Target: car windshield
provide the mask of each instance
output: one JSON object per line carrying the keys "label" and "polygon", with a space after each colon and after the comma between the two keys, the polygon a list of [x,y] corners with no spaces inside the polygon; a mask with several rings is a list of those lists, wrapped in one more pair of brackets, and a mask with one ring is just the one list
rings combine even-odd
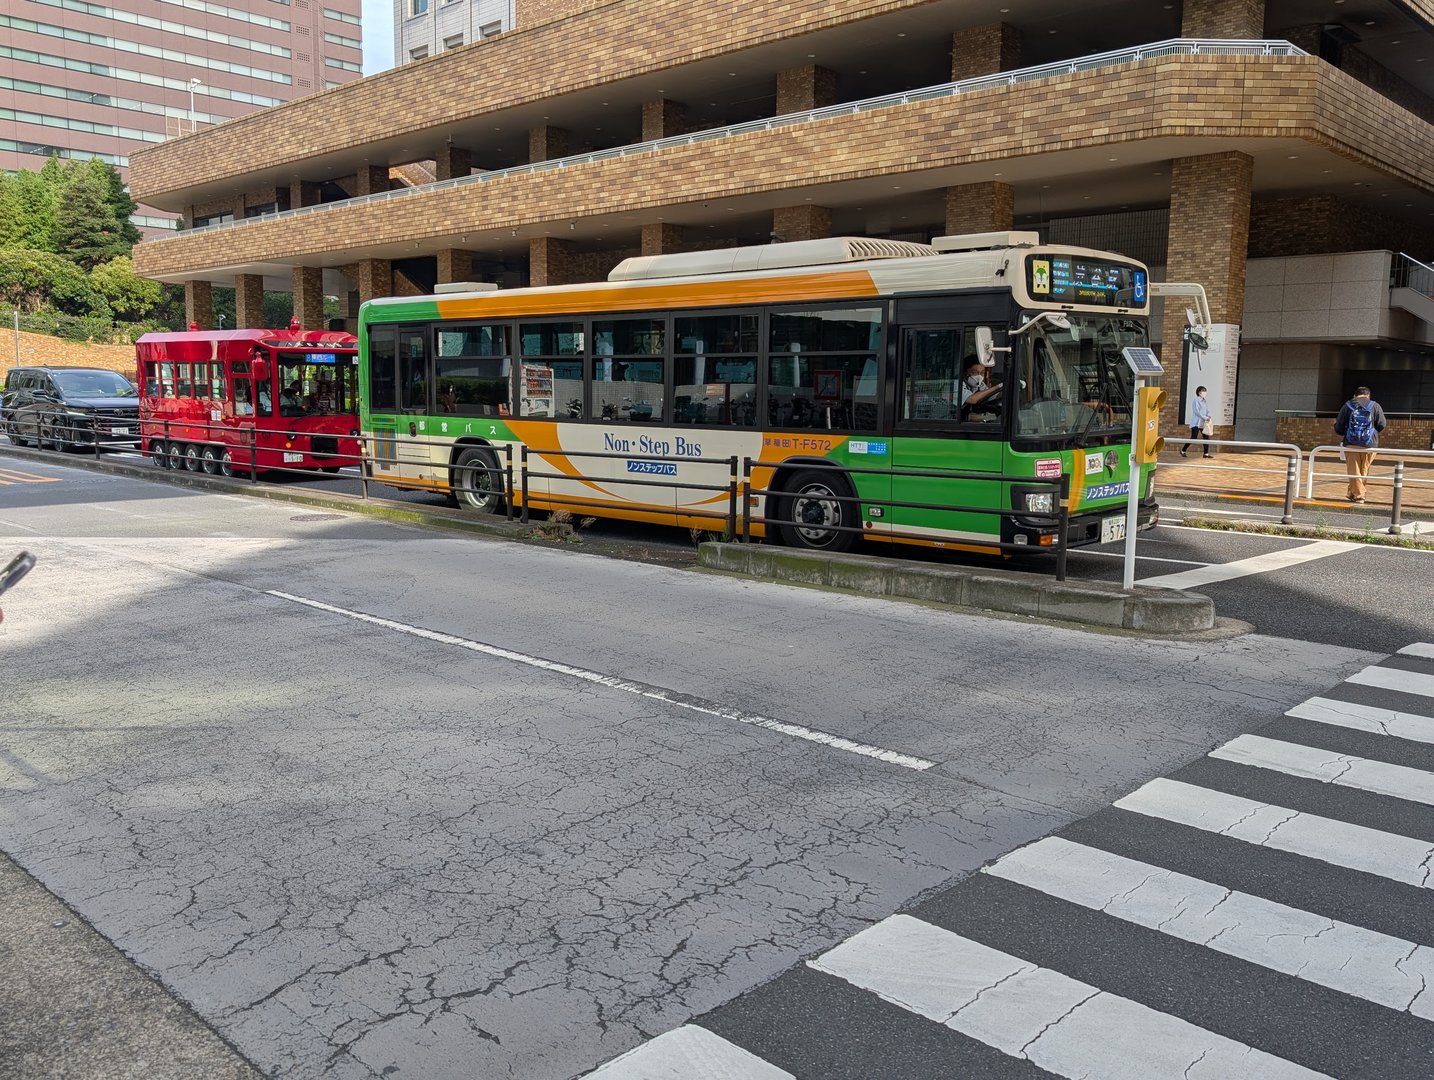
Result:
{"label": "car windshield", "polygon": [[1070,329],[1061,329],[1043,320],[1026,335],[1018,356],[1019,388],[1015,417],[1015,435],[1029,437],[1130,435],[1134,377],[1120,350],[1126,347],[1148,345],[1146,320],[1100,315],[1070,315]]}
{"label": "car windshield", "polygon": [[137,389],[120,373],[103,370],[53,371],[53,377],[63,394],[72,397],[95,398],[120,398],[137,396]]}

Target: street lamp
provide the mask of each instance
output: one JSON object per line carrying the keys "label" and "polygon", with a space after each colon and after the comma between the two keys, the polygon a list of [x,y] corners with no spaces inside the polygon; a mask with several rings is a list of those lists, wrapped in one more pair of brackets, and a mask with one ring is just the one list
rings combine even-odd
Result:
{"label": "street lamp", "polygon": [[189,117],[191,133],[196,130],[195,123],[195,108],[194,97],[196,88],[202,85],[202,79],[195,77],[190,79],[188,83],[189,101]]}

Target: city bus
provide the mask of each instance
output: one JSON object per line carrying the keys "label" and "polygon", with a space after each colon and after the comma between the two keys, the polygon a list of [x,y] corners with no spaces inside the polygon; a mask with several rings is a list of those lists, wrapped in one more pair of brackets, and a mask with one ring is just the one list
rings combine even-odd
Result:
{"label": "city bus", "polygon": [[[729,494],[687,487],[727,483],[727,471],[713,466],[734,456],[755,462],[745,498],[754,534],[802,548],[842,551],[865,539],[989,551],[1049,547],[1057,541],[1055,478],[1069,477],[1069,544],[1100,543],[1124,537],[1135,380],[1121,350],[1148,344],[1150,289],[1146,266],[1115,254],[1040,242],[1034,232],[936,238],[930,244],[848,237],[626,259],[601,283],[502,290],[470,282],[432,296],[376,299],[362,305],[359,320],[360,427],[375,449],[366,466],[372,478],[395,487],[443,492],[474,511],[495,512],[503,502],[720,532]],[[503,458],[508,445],[529,452],[530,489],[507,491]],[[1138,527],[1154,525],[1153,464],[1140,468]],[[666,478],[663,486],[623,483]]]}
{"label": "city bus", "polygon": [[226,475],[281,468],[333,471],[359,462],[356,337],[347,333],[301,330],[294,323],[286,330],[251,329],[149,333],[136,341],[136,358],[140,389],[140,432],[142,449],[157,466]]}

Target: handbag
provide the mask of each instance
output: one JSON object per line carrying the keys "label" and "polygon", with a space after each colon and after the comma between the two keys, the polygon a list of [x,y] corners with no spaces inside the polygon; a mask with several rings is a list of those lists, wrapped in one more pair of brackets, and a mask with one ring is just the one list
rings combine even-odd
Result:
{"label": "handbag", "polygon": [[1208,436],[1213,434],[1213,418],[1206,418],[1202,425],[1200,430],[1204,435]]}

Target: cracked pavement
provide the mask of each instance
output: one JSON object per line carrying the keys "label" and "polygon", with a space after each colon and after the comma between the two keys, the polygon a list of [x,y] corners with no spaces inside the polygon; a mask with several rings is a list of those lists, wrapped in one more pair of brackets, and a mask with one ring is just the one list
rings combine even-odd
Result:
{"label": "cracked pavement", "polygon": [[[21,675],[0,705],[0,847],[271,1077],[572,1077],[769,979],[917,898],[1188,760],[1370,661],[1361,651],[1254,636],[1197,644],[1134,640],[734,579],[356,521],[300,522],[289,508],[172,492],[160,500],[116,503],[149,516],[79,537],[63,512],[19,518],[52,534],[25,538],[41,561],[22,588],[7,596],[0,637],[7,673]],[[919,773],[764,729],[288,603],[270,588],[935,761]],[[1129,672],[1140,672],[1139,707],[1133,707]]]}

